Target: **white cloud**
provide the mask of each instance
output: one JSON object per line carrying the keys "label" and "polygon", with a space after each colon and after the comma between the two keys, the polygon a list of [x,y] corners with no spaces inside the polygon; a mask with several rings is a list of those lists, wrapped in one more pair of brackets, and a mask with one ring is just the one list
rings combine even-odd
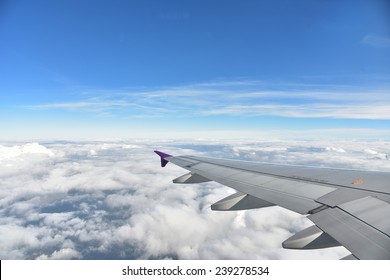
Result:
{"label": "white cloud", "polygon": [[390,38],[382,36],[374,35],[366,35],[362,40],[363,43],[373,47],[380,48],[389,48],[390,46]]}
{"label": "white cloud", "polygon": [[178,185],[171,183],[172,179],[186,172],[171,164],[161,169],[158,158],[152,150],[161,149],[174,154],[195,154],[263,161],[365,169],[390,170],[389,149],[388,142],[324,141],[261,141],[223,140],[207,141],[203,140],[149,141],[96,142],[29,144],[5,144],[1,146],[2,156],[0,160],[0,259],[136,259],[159,258],[205,259],[337,259],[349,253],[342,248],[300,252],[281,248],[281,243],[294,233],[310,225],[305,217],[277,207],[239,212],[214,212],[209,209],[211,204],[230,194],[233,190],[215,183],[207,183],[199,185]]}
{"label": "white cloud", "polygon": [[24,154],[41,154],[51,156],[55,155],[53,153],[45,147],[36,143],[28,143],[23,145],[9,146],[11,147],[0,145],[0,160],[3,159],[15,158],[20,156]]}
{"label": "white cloud", "polygon": [[64,248],[58,251],[54,251],[50,256],[44,255],[39,256],[37,259],[44,260],[50,259],[55,260],[62,260],[77,259],[81,259],[82,257],[81,253],[80,253],[75,250],[71,248]]}

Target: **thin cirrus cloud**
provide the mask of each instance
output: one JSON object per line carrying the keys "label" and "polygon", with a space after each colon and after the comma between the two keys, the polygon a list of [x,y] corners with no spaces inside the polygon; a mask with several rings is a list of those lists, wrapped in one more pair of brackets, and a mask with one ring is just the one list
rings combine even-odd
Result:
{"label": "thin cirrus cloud", "polygon": [[177,155],[192,154],[281,163],[381,170],[390,171],[389,147],[386,141],[245,141],[241,140],[207,141],[203,140],[147,141],[133,141],[96,142],[3,143],[0,148],[0,259],[7,259],[192,259],[337,259],[349,254],[343,247],[310,251],[284,250],[280,244],[291,235],[311,225],[305,217],[278,207],[236,212],[215,212],[210,210],[210,205],[233,192],[228,187],[213,183],[190,185],[172,185],[172,179],[183,174],[184,170],[173,165],[161,169],[158,157],[152,152],[156,148]]}
{"label": "thin cirrus cloud", "polygon": [[278,116],[296,118],[332,118],[355,119],[387,120],[390,119],[390,105],[375,104],[369,105],[358,105],[350,106],[331,104],[318,104],[296,105],[282,105],[266,104],[264,105],[250,105],[244,106],[240,105],[234,106],[230,106],[220,109],[212,110],[204,113],[208,115],[244,115],[263,116],[267,115],[272,116]]}
{"label": "thin cirrus cloud", "polygon": [[55,103],[23,106],[24,109],[33,110],[59,110],[77,111],[91,113],[95,113],[100,115],[105,114],[112,116],[113,113],[117,113],[130,112],[134,116],[148,116],[150,117],[159,115],[172,113],[172,109],[148,105],[143,105],[139,103],[123,100],[102,100],[100,97],[97,102],[95,97],[93,100],[79,101],[75,102]]}
{"label": "thin cirrus cloud", "polygon": [[377,48],[390,48],[390,38],[382,36],[374,35],[366,35],[362,40],[363,43],[370,46]]}
{"label": "thin cirrus cloud", "polygon": [[390,101],[387,90],[359,89],[339,86],[300,84],[280,86],[270,85],[254,81],[240,81],[236,82],[220,82],[196,84],[185,86],[145,90],[120,90],[90,91],[87,98],[73,102],[41,104],[24,106],[25,109],[44,110],[76,110],[90,112],[126,113],[130,115],[146,116],[170,116],[181,113],[191,116],[228,115],[237,116],[277,116],[293,118],[309,118],[313,117],[328,118],[359,119],[390,119]]}

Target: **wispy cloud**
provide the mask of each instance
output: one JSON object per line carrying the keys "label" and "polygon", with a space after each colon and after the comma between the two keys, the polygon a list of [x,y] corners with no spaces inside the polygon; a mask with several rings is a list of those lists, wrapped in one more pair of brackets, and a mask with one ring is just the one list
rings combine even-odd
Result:
{"label": "wispy cloud", "polygon": [[128,101],[103,101],[97,102],[85,101],[82,101],[78,102],[73,102],[57,103],[53,103],[37,105],[33,105],[25,106],[27,108],[40,110],[38,109],[73,109],[77,110],[78,109],[82,109],[95,108],[104,110],[105,109],[119,108],[130,107],[141,107],[139,104],[127,102]]}
{"label": "wispy cloud", "polygon": [[131,108],[130,109],[146,112],[149,111],[164,113],[172,112],[168,109],[160,107],[146,106],[133,102],[129,102],[124,100],[110,101],[111,100],[90,101],[86,101],[69,102],[61,103],[54,103],[46,104],[32,105],[24,106],[24,108],[35,110],[63,109],[70,110],[76,110],[90,112],[104,112],[120,110]]}
{"label": "wispy cloud", "polygon": [[170,117],[185,116],[190,117],[220,115],[243,116],[277,116],[293,118],[319,118],[368,119],[390,119],[390,99],[387,87],[383,89],[361,89],[346,86],[303,84],[270,84],[253,81],[214,82],[195,84],[184,86],[136,90],[119,90],[91,91],[80,100],[72,102],[29,105],[24,108],[37,110],[49,110],[53,109],[76,110],[91,112],[106,112],[136,116],[149,116]]}
{"label": "wispy cloud", "polygon": [[370,46],[378,48],[390,48],[390,38],[382,36],[372,35],[366,35],[362,40],[363,43]]}
{"label": "wispy cloud", "polygon": [[228,106],[224,108],[203,112],[207,115],[241,115],[264,116],[276,116],[296,118],[332,118],[355,119],[390,119],[390,104],[388,105],[375,104],[365,106],[363,105],[356,105],[349,107],[344,105],[328,104],[318,104],[296,105],[286,105],[266,104],[264,105],[250,105],[244,106],[240,105]]}

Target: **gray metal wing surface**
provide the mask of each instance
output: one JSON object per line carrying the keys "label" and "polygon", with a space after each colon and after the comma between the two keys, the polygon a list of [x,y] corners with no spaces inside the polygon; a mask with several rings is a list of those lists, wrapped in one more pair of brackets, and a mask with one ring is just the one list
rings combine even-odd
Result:
{"label": "gray metal wing surface", "polygon": [[390,172],[365,171],[302,166],[283,165],[192,156],[173,156],[157,151],[156,152],[161,158],[161,165],[165,166],[169,161],[191,172],[173,180],[177,183],[200,183],[210,181],[214,181],[235,189],[237,193],[221,200],[211,206],[212,210],[229,211],[268,207],[276,205],[307,216],[315,225],[296,234],[283,242],[283,247],[293,249],[317,249],[343,245],[352,253],[345,259],[390,259]]}

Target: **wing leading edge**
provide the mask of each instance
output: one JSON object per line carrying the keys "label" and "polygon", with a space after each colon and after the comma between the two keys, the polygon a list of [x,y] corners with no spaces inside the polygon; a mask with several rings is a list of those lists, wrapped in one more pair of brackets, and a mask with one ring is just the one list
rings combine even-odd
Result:
{"label": "wing leading edge", "polygon": [[159,151],[155,151],[160,157],[163,168],[169,161],[191,172],[172,181],[185,184],[214,181],[235,189],[238,192],[211,205],[212,210],[225,211],[242,210],[266,207],[277,205],[307,216],[315,225],[296,234],[283,242],[283,247],[293,249],[317,249],[343,245],[352,253],[344,259],[390,259],[390,173],[385,172],[363,171],[287,165],[280,165],[233,160],[188,156],[172,156]]}

